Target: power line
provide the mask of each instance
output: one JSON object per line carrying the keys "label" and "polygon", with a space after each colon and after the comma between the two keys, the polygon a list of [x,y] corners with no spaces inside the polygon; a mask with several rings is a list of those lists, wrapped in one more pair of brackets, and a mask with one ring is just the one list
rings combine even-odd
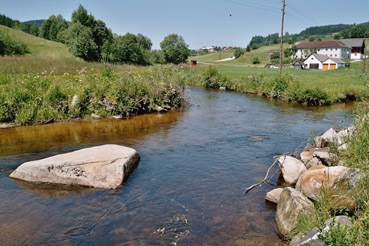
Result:
{"label": "power line", "polygon": [[253,5],[249,3],[238,2],[230,0],[225,0],[223,1],[229,2],[235,4],[241,5],[243,6],[255,8],[263,10],[272,12],[276,13],[277,11],[278,13],[280,12],[271,7],[266,6],[264,7],[256,5],[253,2]]}
{"label": "power line", "polygon": [[320,25],[320,23],[311,17],[306,15],[305,13],[290,5],[289,6],[290,10],[291,9],[301,16],[308,20],[316,25]]}

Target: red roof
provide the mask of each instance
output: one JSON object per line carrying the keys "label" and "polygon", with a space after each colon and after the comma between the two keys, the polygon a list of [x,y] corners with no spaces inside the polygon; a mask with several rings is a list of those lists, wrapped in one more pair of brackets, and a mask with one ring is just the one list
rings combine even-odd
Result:
{"label": "red roof", "polygon": [[300,43],[295,46],[299,49],[305,49],[324,48],[349,48],[350,50],[350,47],[339,41],[335,40],[331,40],[327,41],[323,41],[307,42]]}

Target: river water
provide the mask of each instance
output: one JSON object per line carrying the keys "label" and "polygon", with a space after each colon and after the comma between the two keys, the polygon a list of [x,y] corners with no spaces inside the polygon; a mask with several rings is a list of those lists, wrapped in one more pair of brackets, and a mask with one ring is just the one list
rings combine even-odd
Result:
{"label": "river water", "polygon": [[[108,120],[64,122],[47,125],[0,129],[0,245],[275,245],[278,239],[274,223],[275,207],[265,203],[264,198],[266,192],[276,187],[269,185],[264,185],[251,191],[247,196],[243,196],[245,188],[263,179],[266,171],[273,161],[273,156],[293,150],[301,144],[306,145],[314,131],[321,133],[329,128],[347,125],[351,119],[352,103],[320,108],[298,106],[247,95],[228,92],[210,91],[199,88],[187,88],[188,104],[184,110],[133,117],[128,120]],[[139,165],[123,186],[115,190],[103,190],[86,188],[37,185],[10,179],[7,175],[23,162],[42,158],[78,149],[107,143],[125,145],[136,149],[141,157]]]}

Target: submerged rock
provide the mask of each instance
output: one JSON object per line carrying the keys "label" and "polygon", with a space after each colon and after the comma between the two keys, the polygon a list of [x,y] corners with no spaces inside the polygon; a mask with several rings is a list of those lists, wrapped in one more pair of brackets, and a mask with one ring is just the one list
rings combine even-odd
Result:
{"label": "submerged rock", "polygon": [[293,157],[283,155],[278,158],[279,166],[282,172],[283,177],[286,183],[290,185],[292,185],[296,183],[299,177],[306,169],[305,165],[299,160]]}
{"label": "submerged rock", "polygon": [[295,229],[297,224],[299,215],[302,213],[311,214],[314,206],[312,202],[300,192],[292,188],[287,187],[281,193],[279,202],[277,206],[277,210],[275,220],[277,229],[280,235],[284,238],[288,238],[293,230]]}
{"label": "submerged rock", "polygon": [[117,145],[104,145],[87,148],[64,154],[56,155],[48,158],[24,163],[17,168],[9,177],[13,178],[33,182],[50,183],[72,185],[80,185],[99,188],[118,188],[122,183],[137,166],[139,160],[139,156],[135,149]]}
{"label": "submerged rock", "polygon": [[316,200],[320,192],[322,187],[326,188],[330,188],[338,177],[348,169],[347,167],[339,166],[328,167],[321,165],[316,166],[312,167],[302,174],[299,179],[296,185],[296,189],[303,193],[311,199]]}

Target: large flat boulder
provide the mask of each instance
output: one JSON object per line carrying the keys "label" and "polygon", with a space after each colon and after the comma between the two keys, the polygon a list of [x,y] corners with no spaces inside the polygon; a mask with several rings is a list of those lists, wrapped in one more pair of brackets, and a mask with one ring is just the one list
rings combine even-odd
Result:
{"label": "large flat boulder", "polygon": [[13,178],[33,182],[50,183],[72,185],[80,185],[99,188],[118,188],[122,183],[137,166],[139,161],[139,156],[135,149],[111,144],[82,149],[73,152],[62,154],[39,160],[24,163],[9,175]]}
{"label": "large flat boulder", "polygon": [[293,157],[284,155],[278,158],[279,166],[282,172],[283,177],[285,181],[288,185],[292,185],[296,183],[299,177],[303,172],[307,170],[304,164],[299,160]]}
{"label": "large flat boulder", "polygon": [[288,187],[281,192],[279,202],[277,206],[277,210],[275,220],[277,229],[279,234],[284,238],[289,238],[294,229],[296,228],[299,216],[301,213],[310,214],[313,212],[313,208],[314,206],[312,202],[300,192],[292,188]]}
{"label": "large flat boulder", "polygon": [[329,167],[322,165],[318,165],[312,167],[302,174],[299,179],[296,185],[296,189],[303,193],[311,199],[316,200],[320,192],[322,187],[327,189],[331,187],[336,179],[349,168],[342,166],[335,166]]}

